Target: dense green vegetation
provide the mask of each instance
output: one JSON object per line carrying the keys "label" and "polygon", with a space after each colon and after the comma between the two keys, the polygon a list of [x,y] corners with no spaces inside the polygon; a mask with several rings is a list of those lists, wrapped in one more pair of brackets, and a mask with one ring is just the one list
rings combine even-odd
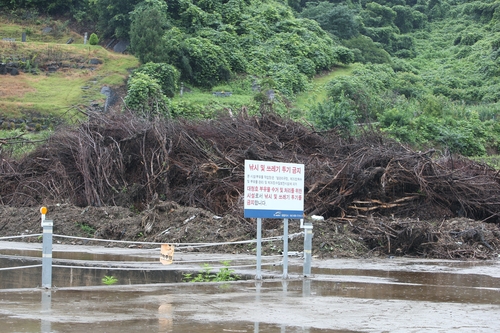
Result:
{"label": "dense green vegetation", "polygon": [[[145,116],[164,115],[171,116],[210,117],[225,109],[237,109],[245,105],[252,112],[271,110],[297,119],[310,121],[319,129],[337,128],[347,135],[352,135],[369,124],[376,127],[397,139],[422,149],[433,146],[449,152],[473,156],[482,156],[498,152],[500,128],[498,121],[500,94],[500,0],[378,0],[320,1],[290,0],[286,2],[271,0],[82,0],[25,0],[0,3],[0,9],[20,18],[36,14],[57,14],[69,12],[74,20],[93,28],[100,39],[126,38],[131,41],[130,50],[144,65],[129,78],[127,106]],[[234,95],[222,101],[205,94],[205,103],[197,97],[197,92],[232,91]],[[178,92],[182,81],[194,94],[179,99]],[[330,81],[317,85],[317,75],[340,70],[343,75],[322,75],[320,80],[327,76]],[[314,101],[304,96],[314,96]]]}

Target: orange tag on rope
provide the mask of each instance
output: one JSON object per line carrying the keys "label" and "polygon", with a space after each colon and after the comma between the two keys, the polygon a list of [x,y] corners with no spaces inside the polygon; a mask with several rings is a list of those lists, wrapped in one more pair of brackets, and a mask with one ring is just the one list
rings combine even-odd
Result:
{"label": "orange tag on rope", "polygon": [[174,250],[175,250],[174,246],[172,245],[167,244],[163,244],[161,245],[161,249],[160,262],[164,265],[168,265],[173,263]]}

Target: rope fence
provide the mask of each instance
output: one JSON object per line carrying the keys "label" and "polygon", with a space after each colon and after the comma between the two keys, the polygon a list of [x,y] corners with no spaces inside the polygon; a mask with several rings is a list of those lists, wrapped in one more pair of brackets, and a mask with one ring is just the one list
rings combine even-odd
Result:
{"label": "rope fence", "polygon": [[20,269],[31,268],[42,267],[42,264],[37,264],[39,265],[20,266],[14,267],[10,267],[0,268],[0,271],[15,270]]}
{"label": "rope fence", "polygon": [[[48,220],[44,218],[47,211],[46,207],[42,207],[40,211],[42,215],[42,223],[43,233],[11,236],[1,236],[0,240],[24,239],[34,237],[41,237],[43,241],[42,246],[42,265],[37,265],[23,266],[4,268],[0,268],[0,270],[11,270],[38,267],[42,266],[42,287],[47,288],[51,288],[52,284],[52,267],[68,268],[97,269],[101,269],[99,266],[90,266],[53,265],[52,260],[53,242],[53,238],[59,238],[97,242],[146,245],[155,246],[161,246],[160,262],[167,265],[174,262],[173,257],[174,249],[180,250],[218,246],[248,244],[257,243],[257,249],[256,264],[245,265],[241,261],[248,261],[248,258],[235,258],[232,256],[224,260],[220,259],[187,261],[181,260],[175,260],[175,263],[187,264],[189,263],[210,262],[219,261],[226,267],[225,261],[239,261],[237,265],[228,267],[235,268],[256,267],[257,272],[256,279],[261,279],[261,266],[262,262],[261,247],[261,242],[266,242],[283,241],[283,254],[275,257],[281,257],[283,261],[275,263],[268,262],[267,265],[283,265],[283,278],[288,278],[288,241],[304,235],[304,276],[310,275],[311,240],[312,236],[312,224],[308,225],[303,224],[301,219],[301,227],[304,231],[292,234],[288,234],[288,219],[283,219],[285,233],[281,236],[262,238],[261,233],[262,218],[257,218],[257,239],[236,241],[220,242],[177,243],[132,241],[103,239],[53,234],[53,220]],[[108,270],[111,267],[101,267]],[[130,266],[125,269],[133,269]],[[127,262],[125,259],[120,261]],[[301,252],[295,252],[296,255]]]}
{"label": "rope fence", "polygon": [[[101,242],[112,243],[130,244],[151,245],[156,246],[166,244],[172,245],[179,250],[187,249],[208,247],[226,245],[235,245],[256,243],[257,239],[239,241],[212,243],[174,243],[152,242],[129,241],[102,239],[55,234],[54,234],[53,237],[59,238],[81,240]],[[174,260],[173,263],[184,264],[191,264],[212,262],[233,261],[242,261],[257,260],[255,259],[243,258],[235,259],[232,257],[222,257],[217,258],[198,260]],[[26,234],[28,235],[8,236],[0,237],[0,240],[6,240],[23,238],[38,237],[42,236],[44,234]],[[83,266],[51,265],[54,267],[62,268],[103,269],[109,269],[109,267]],[[22,266],[16,267],[0,268],[0,271],[5,270],[13,270],[17,269],[41,267],[43,265],[38,265]],[[273,237],[262,238],[262,242],[282,241],[284,236],[275,236]],[[255,263],[248,265],[241,265],[227,266],[231,268],[240,268],[255,267]],[[302,236],[305,232],[300,232],[288,235],[289,240],[297,237]],[[263,259],[281,258],[283,255],[273,255],[271,256],[262,256]],[[269,262],[265,264],[276,266],[281,264],[281,262]]]}
{"label": "rope fence", "polygon": [[[209,243],[179,243],[157,242],[124,241],[120,240],[113,240],[83,237],[62,235],[58,234],[53,234],[53,237],[81,240],[93,241],[111,243],[133,244],[148,245],[158,245],[167,244],[175,246],[179,250],[191,248],[211,247],[212,246],[228,245],[247,244],[256,243],[257,239],[238,241],[229,242]],[[38,237],[44,234],[30,234],[28,235],[12,236],[8,236],[0,237],[0,240],[4,240],[21,238]],[[275,237],[262,238],[262,242],[267,242],[278,241],[283,240],[283,236],[273,236]],[[288,235],[288,238],[291,240],[304,234],[304,232],[300,232]]]}
{"label": "rope fence", "polygon": [[10,236],[8,236],[0,237],[0,240],[4,240],[13,239],[23,238],[38,237],[44,235],[42,234],[28,234],[28,235]]}

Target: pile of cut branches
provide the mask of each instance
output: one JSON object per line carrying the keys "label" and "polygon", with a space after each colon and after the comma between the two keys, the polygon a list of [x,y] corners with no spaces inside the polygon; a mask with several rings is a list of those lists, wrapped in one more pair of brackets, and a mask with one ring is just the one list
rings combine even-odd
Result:
{"label": "pile of cut branches", "polygon": [[375,132],[368,132],[356,138],[344,138],[332,131],[320,133],[299,123],[271,114],[256,117],[240,116],[201,121],[165,120],[144,120],[129,114],[106,115],[95,113],[86,121],[76,126],[58,129],[48,142],[20,160],[15,160],[3,155],[0,163],[1,197],[2,204],[14,206],[32,206],[47,202],[64,202],[82,206],[122,205],[134,207],[142,212],[154,198],[175,201],[182,205],[204,208],[218,214],[241,213],[244,193],[244,159],[297,163],[305,164],[305,214],[310,215],[322,215],[326,218],[375,214],[426,219],[444,217],[462,216],[492,222],[499,221],[500,203],[500,178],[497,171],[485,165],[463,158],[451,156],[440,156],[433,150],[426,152],[416,152]]}
{"label": "pile of cut branches", "polygon": [[352,221],[350,231],[358,236],[370,251],[383,253],[391,255],[415,255],[434,258],[449,259],[489,259],[496,254],[496,249],[500,246],[500,231],[497,225],[493,223],[486,223],[466,218],[456,218],[436,220],[428,220],[422,221],[418,219],[410,218],[399,219],[383,217],[366,216]]}
{"label": "pile of cut branches", "polygon": [[[437,221],[456,217],[485,222],[498,229],[500,206],[500,179],[498,171],[487,166],[461,157],[441,154],[437,151],[417,152],[370,130],[359,136],[346,138],[333,131],[319,132],[310,127],[273,114],[251,117],[242,112],[238,116],[196,121],[155,119],[146,121],[131,114],[91,114],[87,120],[77,125],[62,127],[44,144],[17,161],[4,153],[0,161],[0,204],[19,207],[63,203],[79,206],[122,206],[145,212],[144,227],[151,229],[155,220],[153,212],[159,201],[173,201],[183,206],[201,208],[219,215],[231,215],[243,220],[244,164],[245,159],[305,164],[305,213],[352,224],[355,219],[384,218],[395,223],[357,223],[353,229],[372,249],[382,246],[387,253],[416,253],[439,257],[482,257],[476,249],[453,248],[474,240],[490,253],[498,246],[496,233],[467,227],[451,230],[440,228],[439,224],[419,221]],[[496,237],[488,240],[485,235]]]}

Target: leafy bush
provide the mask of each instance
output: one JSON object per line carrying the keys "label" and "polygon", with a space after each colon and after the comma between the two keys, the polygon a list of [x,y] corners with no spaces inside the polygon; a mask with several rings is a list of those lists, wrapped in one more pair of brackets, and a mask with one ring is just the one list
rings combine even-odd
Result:
{"label": "leafy bush", "polygon": [[164,63],[157,63],[149,62],[139,67],[139,68],[134,71],[134,74],[139,73],[143,73],[156,80],[160,85],[163,93],[168,97],[173,97],[179,88],[179,81],[180,75],[178,70],[174,66]]}
{"label": "leafy bush", "polygon": [[461,35],[460,44],[463,45],[473,45],[483,37],[479,34],[475,32],[469,32],[462,36]]}
{"label": "leafy bush", "polygon": [[394,108],[387,110],[378,116],[378,120],[382,128],[390,128],[391,126],[400,127],[409,126],[414,115],[405,108]]}
{"label": "leafy bush", "polygon": [[[343,41],[344,46],[345,46],[352,50],[355,57],[355,61],[365,63],[376,63],[374,64],[390,63],[390,56],[387,51],[386,51],[377,44],[369,37],[360,35],[356,37],[349,40]],[[356,52],[357,49],[360,52]]]}
{"label": "leafy bush", "polygon": [[181,3],[177,1],[169,2],[170,19],[175,21],[177,26],[166,30],[161,41],[161,55],[154,61],[172,64],[181,71],[181,78],[197,86],[208,88],[227,81],[237,74],[245,73],[259,77],[272,77],[277,83],[276,89],[289,96],[306,88],[307,79],[324,70],[330,69],[339,62],[348,63],[353,60],[353,54],[349,50],[341,48],[334,52],[335,43],[320,27],[317,22],[307,19],[296,19],[289,7],[276,2],[268,3],[253,1],[248,2],[233,0],[223,6],[219,1],[209,3],[201,2],[194,4],[188,0]]}
{"label": "leafy bush", "polygon": [[355,56],[353,51],[343,46],[337,46],[333,48],[334,56],[338,61],[340,63],[346,65],[353,63],[355,60]]}
{"label": "leafy bush", "polygon": [[186,68],[189,67],[190,70],[183,73],[193,83],[200,86],[210,88],[222,81],[227,81],[231,76],[231,68],[227,60],[224,55],[222,48],[214,44],[209,39],[198,37],[192,37],[185,40],[183,44],[184,46],[183,51],[185,64],[182,66]]}
{"label": "leafy bush", "polygon": [[274,89],[275,88],[283,94],[290,97],[299,92],[306,90],[308,83],[307,77],[299,71],[295,65],[291,65],[280,63],[274,63],[270,65],[268,73],[275,83]]}
{"label": "leafy bush", "polygon": [[371,88],[356,76],[342,76],[336,78],[328,83],[326,87],[328,97],[335,101],[345,100],[343,99],[349,100],[350,109],[356,113],[361,121],[369,120],[373,116],[377,109],[373,98],[377,96],[371,92]]}
{"label": "leafy bush", "polygon": [[240,279],[240,276],[234,273],[234,270],[230,269],[230,261],[223,261],[222,263],[224,267],[220,268],[220,269],[216,274],[212,273],[212,267],[208,264],[202,264],[202,271],[195,276],[191,273],[187,273],[183,274],[185,282],[217,282],[236,281]]}
{"label": "leafy bush", "polygon": [[89,38],[89,44],[92,45],[98,45],[99,41],[99,40],[98,36],[94,33],[92,33]]}
{"label": "leafy bush", "polygon": [[128,90],[125,99],[125,104],[127,107],[141,116],[149,119],[158,116],[169,116],[169,100],[164,94],[157,80],[144,73],[138,72],[130,77],[128,83]]}
{"label": "leafy bush", "polygon": [[356,117],[352,101],[346,98],[344,94],[341,94],[340,98],[335,100],[330,98],[325,103],[320,103],[311,109],[310,118],[320,130],[336,129],[345,135],[349,134],[354,130]]}
{"label": "leafy bush", "polygon": [[117,283],[118,281],[118,279],[113,276],[104,276],[102,279],[102,283],[106,285],[112,285]]}

